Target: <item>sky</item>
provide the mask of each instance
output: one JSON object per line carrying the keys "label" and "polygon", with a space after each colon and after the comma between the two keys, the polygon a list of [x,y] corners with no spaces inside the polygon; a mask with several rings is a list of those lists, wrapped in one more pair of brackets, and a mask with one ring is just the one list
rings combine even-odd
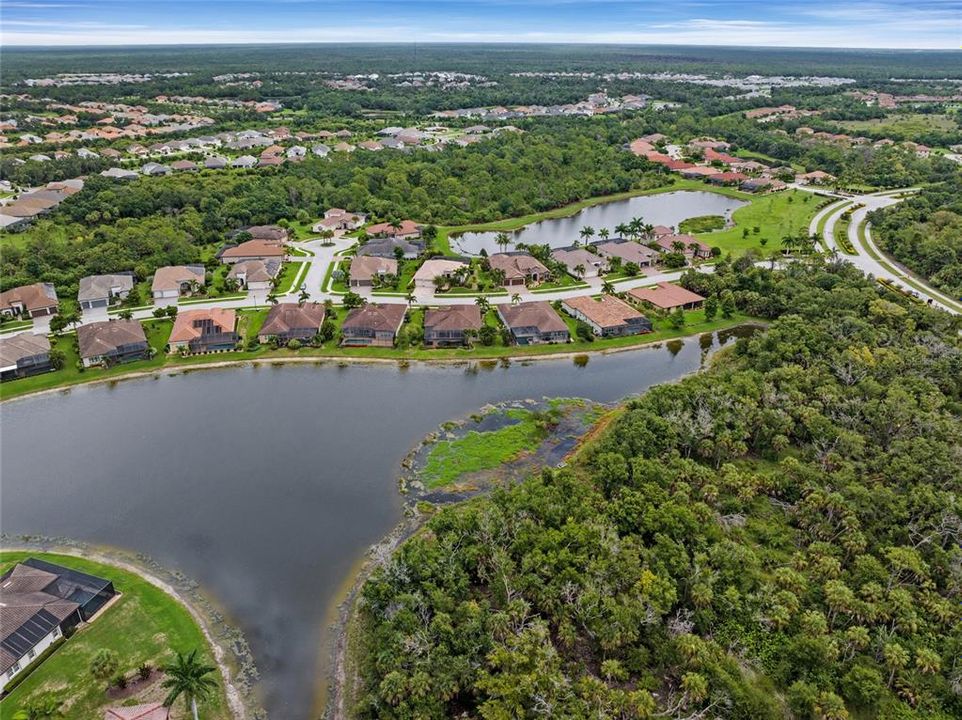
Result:
{"label": "sky", "polygon": [[558,42],[924,49],[959,49],[962,45],[962,0],[389,0],[0,0],[0,42],[5,45],[120,45],[309,42]]}

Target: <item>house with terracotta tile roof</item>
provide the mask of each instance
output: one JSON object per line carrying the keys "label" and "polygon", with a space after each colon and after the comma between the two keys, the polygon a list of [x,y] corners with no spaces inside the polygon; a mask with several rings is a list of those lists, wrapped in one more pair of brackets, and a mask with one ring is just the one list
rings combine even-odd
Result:
{"label": "house with terracotta tile roof", "polygon": [[193,291],[194,287],[203,287],[206,281],[205,274],[205,269],[203,265],[189,265],[185,266],[170,266],[159,268],[155,272],[152,283],[152,293],[154,300],[178,298],[183,294],[188,294]]}
{"label": "house with terracotta tile roof", "polygon": [[34,284],[13,288],[0,294],[0,314],[11,316],[19,316],[27,318],[34,318],[58,314],[59,303],[55,287],[50,283],[34,283]]}
{"label": "house with terracotta tile roof", "polygon": [[434,258],[426,260],[413,276],[414,285],[416,289],[427,290],[434,290],[437,278],[450,279],[459,273],[467,270],[469,266],[463,261],[444,258]]}
{"label": "house with terracotta tile roof", "polygon": [[658,236],[655,240],[656,245],[665,252],[680,252],[687,257],[692,258],[706,259],[711,257],[711,248],[707,245],[691,235],[685,234],[671,234]]}
{"label": "house with terracotta tile roof", "polygon": [[582,248],[558,248],[551,253],[552,259],[564,266],[569,274],[580,279],[598,277],[608,269],[608,263],[605,258]]}
{"label": "house with terracotta tile roof", "polygon": [[476,304],[462,304],[445,306],[426,310],[424,317],[424,344],[430,347],[449,347],[469,344],[469,336],[476,333],[481,329],[482,321],[480,310]]}
{"label": "house with terracotta tile roof", "polygon": [[275,259],[263,260],[259,259],[239,260],[232,264],[226,278],[237,281],[238,287],[253,291],[271,289],[273,279],[277,277],[282,266],[281,260]]}
{"label": "house with terracotta tile roof", "polygon": [[646,246],[634,241],[622,239],[616,239],[596,243],[592,245],[603,258],[619,258],[623,264],[633,263],[641,267],[648,267],[658,261],[659,253]]}
{"label": "house with terracotta tile roof", "polygon": [[488,259],[491,270],[498,271],[503,274],[503,287],[524,286],[529,283],[537,284],[550,277],[550,270],[542,263],[530,254],[521,252],[491,254]]}
{"label": "house with terracotta tile roof", "polygon": [[303,342],[311,340],[318,332],[325,319],[325,309],[323,305],[316,303],[279,303],[271,307],[258,334],[259,342],[268,342],[272,337],[277,339],[279,343],[285,344],[292,340]]}
{"label": "house with terracotta tile roof", "polygon": [[243,261],[258,260],[265,262],[272,260],[282,263],[287,253],[286,248],[281,244],[274,242],[256,239],[252,239],[230,247],[224,248],[219,254],[219,259],[226,264],[232,264]]}
{"label": "house with terracotta tile roof", "polygon": [[179,311],[175,319],[169,342],[171,352],[185,350],[191,353],[198,353],[231,350],[236,346],[240,336],[235,332],[236,322],[236,313],[234,309],[216,308]]}
{"label": "house with terracotta tile roof", "polygon": [[639,301],[663,310],[672,310],[679,307],[683,309],[693,309],[701,306],[704,302],[705,298],[681,286],[666,282],[662,282],[652,287],[636,288],[629,290],[628,294],[633,298]]}
{"label": "house with terracotta tile roof", "polygon": [[168,720],[170,711],[162,702],[153,702],[134,705],[107,708],[104,712],[103,720]]}
{"label": "house with terracotta tile roof", "polygon": [[342,325],[341,331],[342,335],[341,346],[393,347],[397,334],[405,320],[406,306],[399,304],[384,304],[368,303],[349,312]]}
{"label": "house with terracotta tile roof", "polygon": [[590,326],[594,334],[601,337],[611,337],[640,334],[652,331],[652,322],[642,314],[620,299],[612,295],[603,295],[597,298],[586,296],[579,296],[563,300],[560,305],[565,312]]}
{"label": "house with terracotta tile roof", "polygon": [[379,223],[368,226],[365,230],[368,236],[373,237],[379,237],[405,239],[409,240],[421,238],[421,226],[411,220],[402,220],[396,227],[388,222]]}

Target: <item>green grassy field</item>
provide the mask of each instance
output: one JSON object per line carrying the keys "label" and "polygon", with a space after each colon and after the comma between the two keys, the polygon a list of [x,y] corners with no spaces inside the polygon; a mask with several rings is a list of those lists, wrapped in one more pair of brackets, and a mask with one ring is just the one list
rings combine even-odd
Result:
{"label": "green grassy field", "polygon": [[[89,670],[91,660],[97,651],[104,648],[114,651],[120,660],[120,671],[132,676],[140,664],[146,662],[156,667],[172,659],[175,653],[197,649],[204,661],[213,665],[212,652],[199,628],[187,610],[171,597],[142,578],[126,571],[77,557],[44,553],[0,551],[0,574],[27,557],[36,557],[112,580],[121,597],[89,625],[79,630],[42,663],[0,703],[0,717],[9,718],[29,700],[49,694],[64,702],[59,716],[67,720],[90,720],[102,717],[104,708],[112,704],[105,693],[106,682],[94,678]],[[205,720],[227,720],[229,713],[222,683],[218,674],[218,690],[200,709]]]}
{"label": "green grassy field", "polygon": [[890,132],[898,134],[907,139],[911,139],[915,136],[935,131],[951,132],[959,128],[952,116],[944,114],[904,113],[894,113],[880,119],[841,121],[836,123],[847,131],[856,133],[875,132]]}
{"label": "green grassy field", "polygon": [[719,246],[724,252],[762,249],[762,239],[768,241],[764,247],[768,250],[779,248],[782,237],[808,232],[809,223],[818,210],[820,199],[812,194],[802,191],[788,190],[773,194],[757,196],[748,205],[735,210],[732,217],[735,224],[732,228],[697,235],[699,239],[710,246]]}
{"label": "green grassy field", "polygon": [[280,295],[287,293],[291,291],[305,263],[301,262],[289,262],[283,264],[281,271],[277,278],[277,284],[275,294]]}

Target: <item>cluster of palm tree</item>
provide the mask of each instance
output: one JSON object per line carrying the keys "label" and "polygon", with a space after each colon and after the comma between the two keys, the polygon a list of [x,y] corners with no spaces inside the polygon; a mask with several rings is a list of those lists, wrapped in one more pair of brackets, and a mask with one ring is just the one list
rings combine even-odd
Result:
{"label": "cluster of palm tree", "polygon": [[645,222],[642,217],[636,217],[625,223],[618,224],[614,229],[619,236],[631,239],[637,241],[649,242],[654,239],[654,226]]}
{"label": "cluster of palm tree", "polygon": [[783,250],[790,254],[797,252],[803,254],[812,254],[819,241],[817,234],[808,235],[804,233],[800,233],[797,235],[789,235],[782,238],[781,243]]}

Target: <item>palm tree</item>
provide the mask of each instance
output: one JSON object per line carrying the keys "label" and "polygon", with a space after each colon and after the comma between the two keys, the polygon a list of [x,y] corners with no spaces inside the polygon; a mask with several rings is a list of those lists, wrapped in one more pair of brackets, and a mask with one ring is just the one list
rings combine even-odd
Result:
{"label": "palm tree", "polygon": [[206,699],[217,685],[216,680],[208,675],[216,671],[215,667],[203,664],[197,657],[197,650],[193,649],[186,655],[178,653],[175,661],[162,668],[166,676],[161,685],[168,690],[168,694],[163,703],[165,707],[170,708],[179,697],[183,696],[187,707],[191,710],[194,720],[198,720],[197,701]]}
{"label": "palm tree", "polygon": [[615,295],[615,287],[611,282],[606,280],[602,285],[602,293],[606,294]]}
{"label": "palm tree", "polygon": [[517,293],[514,293],[511,298],[511,304],[516,305],[520,304],[521,300],[521,295]]}
{"label": "palm tree", "polygon": [[500,248],[501,252],[505,252],[507,246],[511,244],[512,241],[510,236],[505,232],[496,233],[495,242]]}
{"label": "palm tree", "polygon": [[643,224],[641,227],[641,231],[642,237],[644,237],[646,242],[652,240],[654,235],[654,226],[650,224]]}
{"label": "palm tree", "polygon": [[580,237],[587,243],[591,240],[589,239],[595,235],[595,229],[590,226],[584,226],[579,233]]}
{"label": "palm tree", "polygon": [[416,297],[414,293],[410,292],[409,291],[405,298],[408,305],[411,306],[415,303],[416,299]]}
{"label": "palm tree", "polygon": [[598,232],[598,236],[603,240],[607,241],[610,235],[608,228],[602,227]]}
{"label": "palm tree", "polygon": [[267,302],[273,305],[278,305],[279,301],[275,293],[272,290],[267,297]]}
{"label": "palm tree", "polygon": [[487,298],[482,296],[476,297],[475,303],[478,307],[482,316],[486,315],[490,308],[490,304]]}
{"label": "palm tree", "polygon": [[630,235],[630,226],[626,223],[620,223],[615,226],[615,232],[621,237],[626,237]]}
{"label": "palm tree", "polygon": [[576,275],[583,278],[586,270],[584,264],[578,263],[573,269]]}
{"label": "palm tree", "polygon": [[302,286],[298,298],[298,305],[302,306],[310,297],[310,293],[305,289],[307,288]]}

